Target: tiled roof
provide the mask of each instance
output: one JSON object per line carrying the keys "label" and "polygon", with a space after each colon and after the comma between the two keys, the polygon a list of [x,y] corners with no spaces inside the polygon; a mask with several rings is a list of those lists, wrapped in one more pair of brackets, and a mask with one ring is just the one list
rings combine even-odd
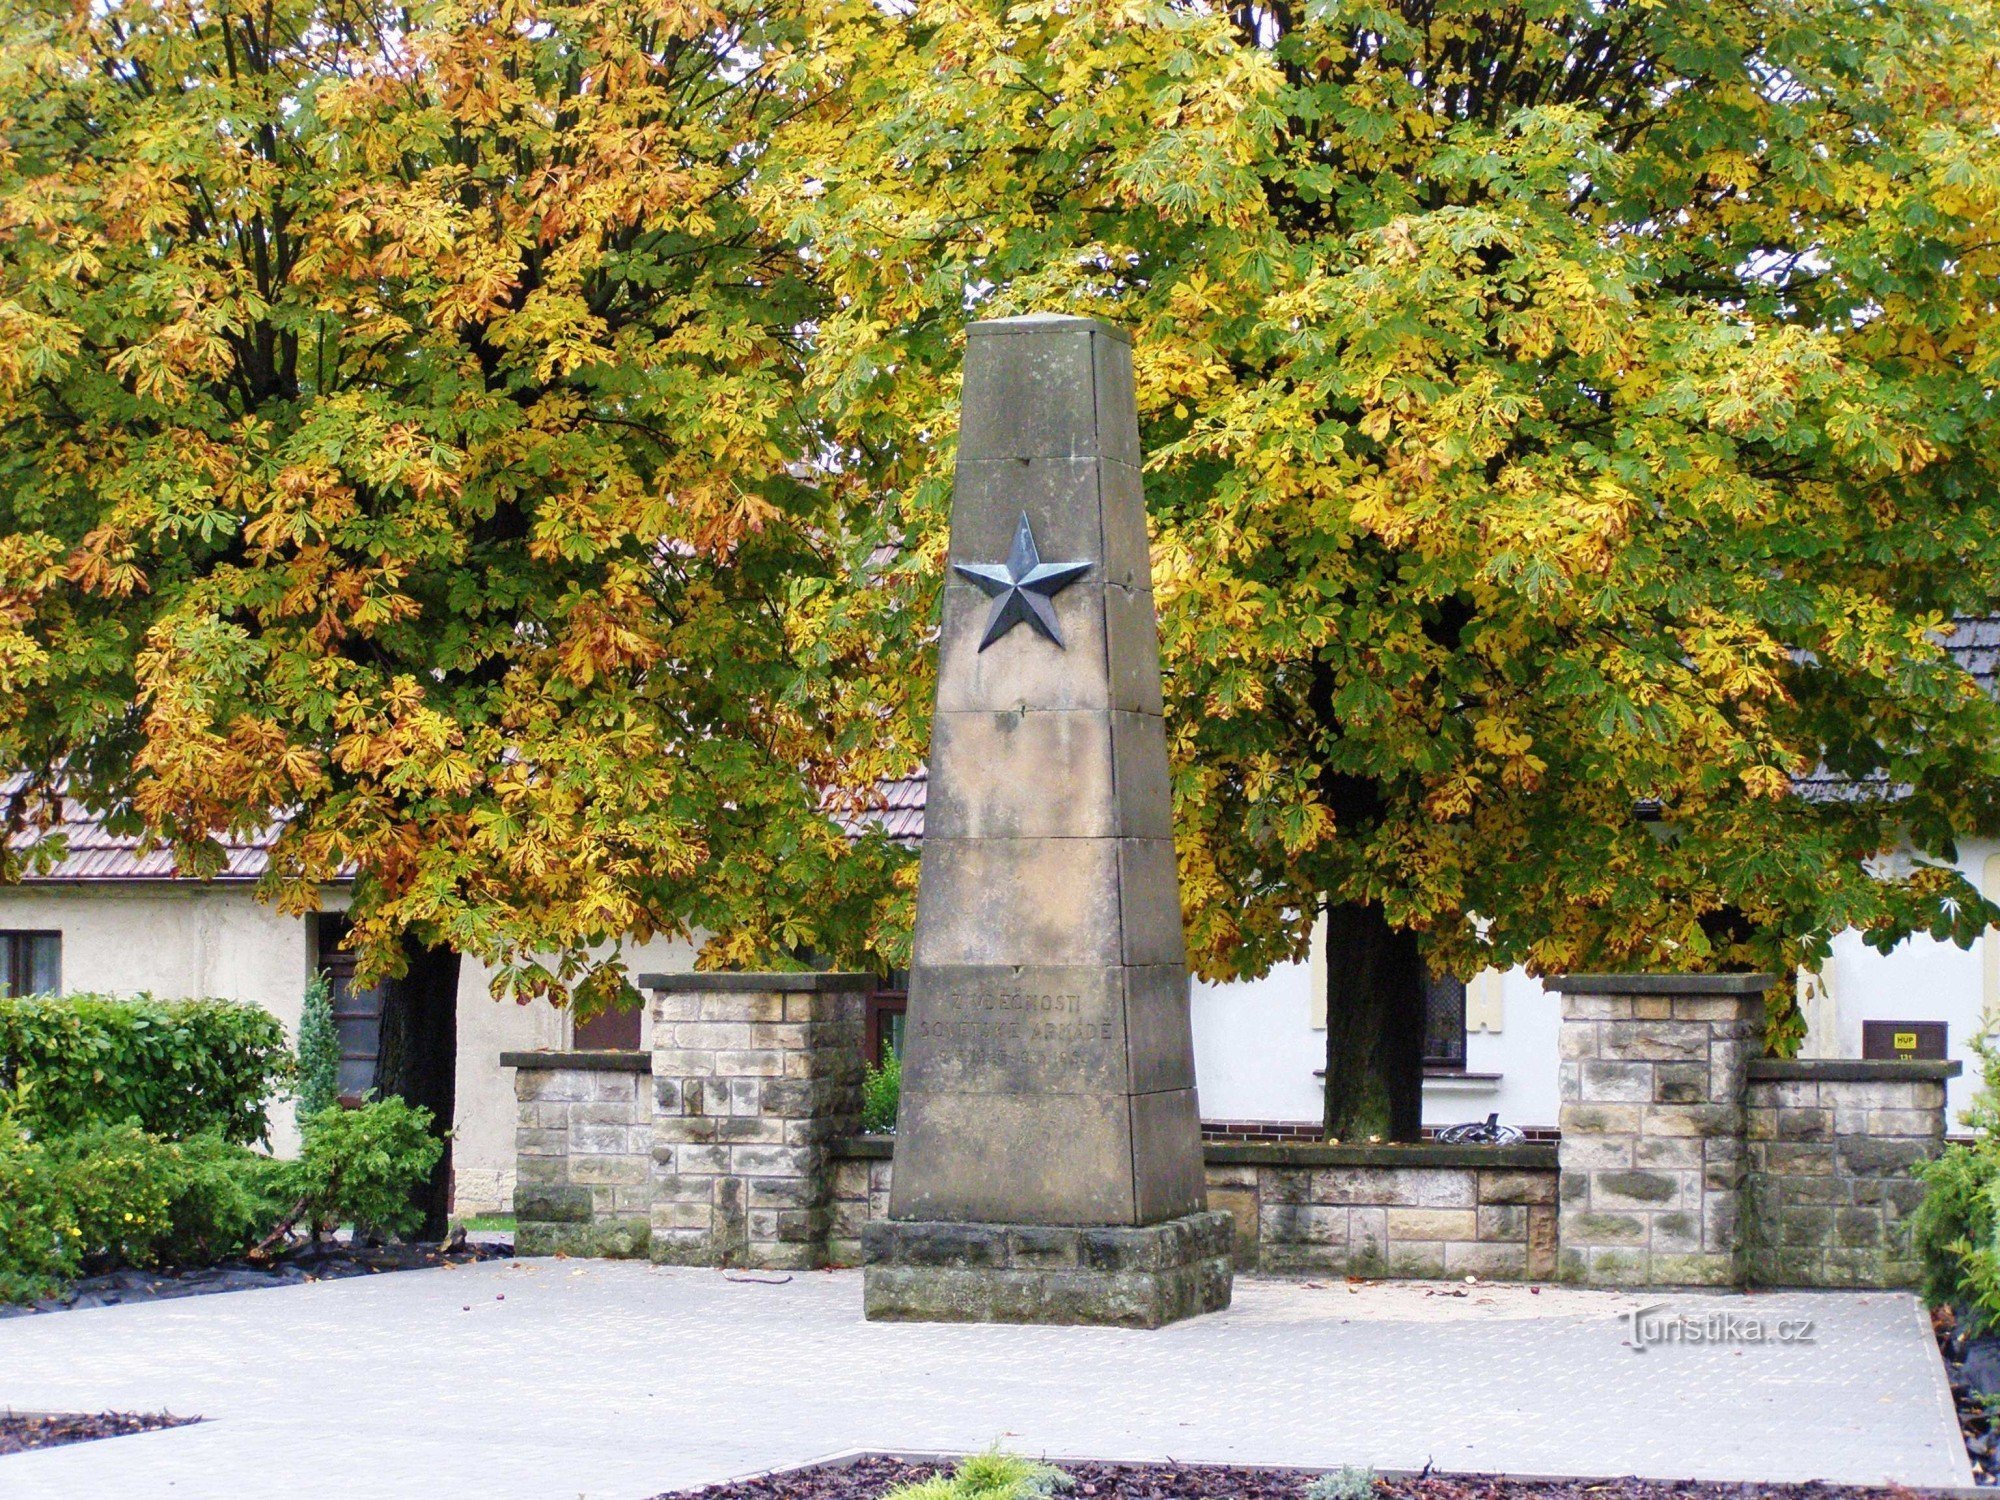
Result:
{"label": "tiled roof", "polygon": [[879,782],[877,803],[857,813],[836,813],[835,817],[849,837],[857,837],[868,829],[879,827],[892,840],[909,845],[920,843],[924,832],[924,814],[927,792],[927,769],[920,766],[911,776]]}
{"label": "tiled roof", "polygon": [[[2000,617],[1958,617],[1953,634],[1943,641],[1945,649],[1990,697],[2000,692]],[[1794,788],[1804,800],[1822,803],[1880,801],[1895,801],[1909,796],[1910,787],[1890,783],[1884,775],[1855,778],[1834,774],[1823,766],[1794,779]]]}
{"label": "tiled roof", "polygon": [[[13,848],[24,850],[55,834],[65,837],[65,854],[49,871],[28,874],[25,884],[172,880],[183,878],[169,848],[147,848],[140,836],[113,834],[106,829],[102,820],[72,799],[64,799],[61,822],[49,830],[24,833],[13,838]],[[275,824],[249,839],[222,839],[226,859],[215,878],[224,881],[255,880],[266,872],[270,847],[275,843],[279,830]]]}

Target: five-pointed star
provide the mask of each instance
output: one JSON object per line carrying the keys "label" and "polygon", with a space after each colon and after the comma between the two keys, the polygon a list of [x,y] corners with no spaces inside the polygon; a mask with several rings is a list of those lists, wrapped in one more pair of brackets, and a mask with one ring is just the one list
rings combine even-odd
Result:
{"label": "five-pointed star", "polygon": [[996,601],[979,648],[982,652],[1017,624],[1026,621],[1061,648],[1065,647],[1049,599],[1093,566],[1089,562],[1043,563],[1025,510],[1020,517],[1012,549],[1005,564],[954,564],[954,570],[971,580]]}

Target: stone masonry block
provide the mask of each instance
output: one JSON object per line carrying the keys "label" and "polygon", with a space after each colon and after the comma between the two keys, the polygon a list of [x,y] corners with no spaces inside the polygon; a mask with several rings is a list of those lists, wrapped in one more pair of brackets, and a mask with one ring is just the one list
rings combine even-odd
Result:
{"label": "stone masonry block", "polygon": [[1414,1241],[1476,1240],[1478,1236],[1477,1212],[1471,1209],[1438,1209],[1390,1208],[1387,1212],[1387,1228],[1392,1247]]}
{"label": "stone masonry block", "polygon": [[1488,1171],[1480,1172],[1478,1182],[1478,1200],[1480,1204],[1554,1204],[1557,1193],[1557,1173],[1550,1171]]}

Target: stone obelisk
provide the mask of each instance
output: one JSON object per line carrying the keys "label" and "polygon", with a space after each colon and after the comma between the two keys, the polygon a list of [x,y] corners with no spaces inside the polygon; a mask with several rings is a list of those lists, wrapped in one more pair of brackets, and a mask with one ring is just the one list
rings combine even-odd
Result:
{"label": "stone obelisk", "polygon": [[1231,1219],[1206,1207],[1130,345],[1122,331],[1085,318],[1033,316],[978,323],[970,330],[962,410],[890,1217],[867,1227],[866,1312],[880,1318],[1155,1324],[1228,1305]]}

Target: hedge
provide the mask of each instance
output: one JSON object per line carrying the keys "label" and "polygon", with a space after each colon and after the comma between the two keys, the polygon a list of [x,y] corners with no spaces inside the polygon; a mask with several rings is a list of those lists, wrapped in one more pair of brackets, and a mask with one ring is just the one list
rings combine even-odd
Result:
{"label": "hedge", "polygon": [[161,1000],[150,997],[72,996],[0,999],[0,1101],[24,1128],[38,1136],[72,1134],[96,1125],[134,1123],[149,1134],[175,1141],[212,1131],[231,1143],[246,1144],[266,1138],[266,1105],[290,1077],[292,1062],[281,1023],[261,1006],[211,999]]}

